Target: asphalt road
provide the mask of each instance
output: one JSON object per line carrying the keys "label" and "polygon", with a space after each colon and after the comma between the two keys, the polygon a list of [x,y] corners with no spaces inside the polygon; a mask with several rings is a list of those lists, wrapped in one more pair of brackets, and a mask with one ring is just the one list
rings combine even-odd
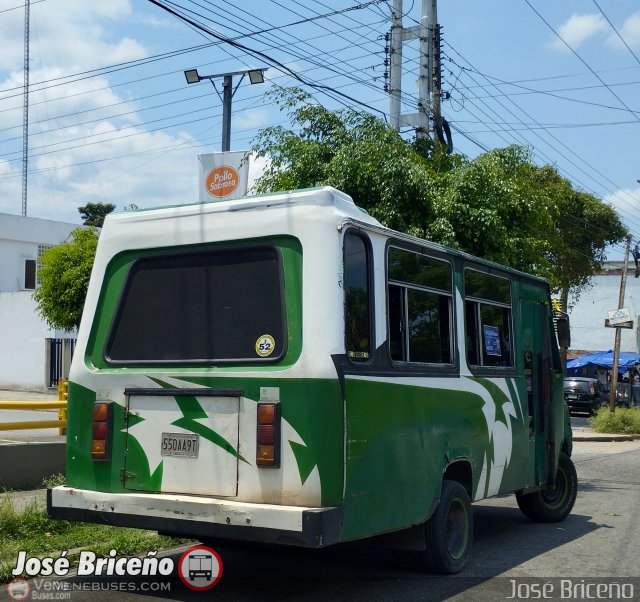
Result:
{"label": "asphalt road", "polygon": [[[579,478],[579,495],[572,514],[564,522],[555,524],[536,524],[529,521],[519,512],[513,495],[474,503],[475,535],[472,558],[466,570],[460,575],[443,577],[420,573],[411,554],[385,550],[370,542],[343,545],[323,550],[311,550],[265,546],[222,544],[215,546],[224,564],[222,579],[209,595],[188,590],[174,575],[160,584],[140,578],[72,578],[75,587],[94,588],[94,591],[73,591],[70,600],[108,600],[139,601],[159,599],[174,600],[200,600],[215,596],[215,600],[298,600],[323,602],[327,600],[371,601],[378,600],[414,600],[491,601],[508,599],[515,587],[528,588],[536,578],[538,584],[551,583],[550,600],[570,599],[558,579],[565,578],[565,587],[579,587],[585,580],[615,578],[634,587],[634,600],[640,599],[640,442],[576,442],[573,455]],[[167,553],[177,565],[182,549]],[[145,587],[169,587],[162,592],[146,593]],[[0,599],[7,599],[6,591],[0,589]],[[128,588],[138,588],[135,592],[122,591]]]}

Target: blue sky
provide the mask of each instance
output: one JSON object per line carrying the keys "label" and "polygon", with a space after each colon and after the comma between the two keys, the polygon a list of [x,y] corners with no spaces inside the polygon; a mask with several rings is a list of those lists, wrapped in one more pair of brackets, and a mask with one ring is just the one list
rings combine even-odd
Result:
{"label": "blue sky", "polygon": [[[114,202],[120,209],[133,202],[141,207],[197,201],[197,154],[220,150],[222,105],[209,81],[188,87],[182,71],[196,66],[204,75],[268,66],[266,85],[251,86],[244,80],[233,99],[232,150],[248,149],[259,128],[274,124],[287,125],[286,117],[262,96],[272,86],[300,85],[328,107],[354,106],[389,116],[389,100],[384,91],[385,32],[390,28],[390,1],[325,0],[311,3],[299,1],[179,0],[170,6],[224,37],[234,39],[248,49],[239,48],[199,32],[146,0],[111,0],[102,3],[83,0],[32,0],[30,58],[30,162],[28,215],[79,222],[78,206],[90,201]],[[442,0],[437,11],[443,30],[443,88],[451,94],[442,111],[454,127],[454,149],[471,157],[489,149],[517,143],[531,147],[537,163],[554,165],[579,188],[593,193],[615,206],[636,240],[640,239],[640,152],[640,6],[633,0],[484,0]],[[24,9],[19,0],[0,0],[0,192],[0,212],[21,213],[23,41]],[[404,46],[403,111],[415,112],[418,45],[414,41]],[[420,1],[404,0],[404,26],[415,25],[420,18]],[[305,84],[320,83],[322,90]]]}

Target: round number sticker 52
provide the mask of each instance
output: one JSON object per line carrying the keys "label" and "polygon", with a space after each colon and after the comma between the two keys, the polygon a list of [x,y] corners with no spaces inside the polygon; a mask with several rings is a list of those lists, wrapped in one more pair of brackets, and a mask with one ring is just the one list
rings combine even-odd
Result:
{"label": "round number sticker 52", "polygon": [[257,341],[255,347],[256,353],[261,357],[266,357],[272,354],[275,348],[275,342],[273,337],[267,334],[260,337]]}

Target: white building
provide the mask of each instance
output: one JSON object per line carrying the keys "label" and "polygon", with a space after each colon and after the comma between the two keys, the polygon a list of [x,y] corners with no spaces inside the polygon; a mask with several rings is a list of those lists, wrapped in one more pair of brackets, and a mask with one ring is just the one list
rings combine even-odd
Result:
{"label": "white building", "polygon": [[73,335],[51,329],[38,315],[36,305],[32,295],[37,285],[37,263],[39,255],[46,249],[65,241],[73,229],[77,228],[78,224],[67,223],[0,213],[0,341],[0,389],[44,390],[51,385],[51,380],[65,368],[70,350],[68,343],[60,342],[56,352],[56,341],[70,339]]}
{"label": "white building", "polygon": [[[610,350],[614,348],[615,329],[603,326],[609,312],[618,308],[621,283],[622,261],[605,262],[603,272],[593,277],[591,288],[585,291],[569,311],[572,339],[570,352],[578,353]],[[633,324],[633,329],[621,328],[621,351],[640,352],[639,340],[640,328],[640,278],[635,278],[635,268],[633,260],[630,259],[626,283],[624,307],[628,308]],[[568,303],[572,304],[571,297]]]}

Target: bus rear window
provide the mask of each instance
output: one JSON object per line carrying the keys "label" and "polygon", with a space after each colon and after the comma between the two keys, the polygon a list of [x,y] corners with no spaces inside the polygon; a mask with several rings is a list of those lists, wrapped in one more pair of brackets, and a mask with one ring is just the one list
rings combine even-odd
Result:
{"label": "bus rear window", "polygon": [[286,350],[285,313],[280,252],[274,246],[253,246],[236,248],[151,256],[140,259],[132,265],[108,338],[105,353],[107,362],[121,364],[177,363],[181,364],[258,361],[272,361],[281,358]]}

